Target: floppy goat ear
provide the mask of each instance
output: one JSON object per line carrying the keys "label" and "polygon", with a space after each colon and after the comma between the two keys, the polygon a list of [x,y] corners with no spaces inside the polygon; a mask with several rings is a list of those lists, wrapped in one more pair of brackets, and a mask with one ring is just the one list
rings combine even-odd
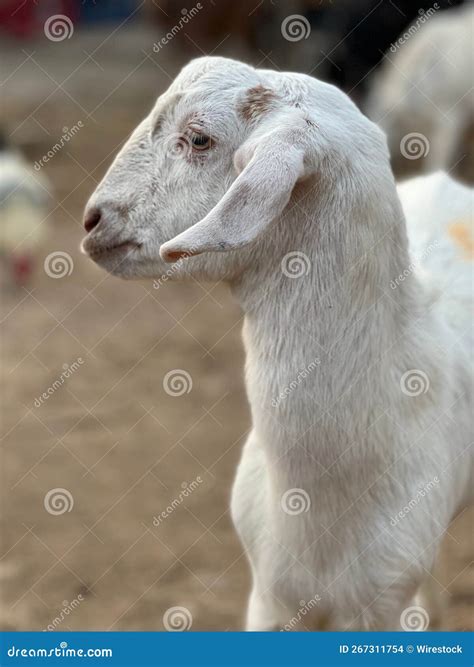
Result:
{"label": "floppy goat ear", "polygon": [[244,247],[259,237],[273,220],[280,215],[288,203],[296,182],[305,175],[304,159],[309,145],[311,130],[301,113],[293,110],[273,115],[237,150],[234,161],[239,174],[228,190],[217,204],[202,220],[161,246],[160,253],[164,260],[169,262],[207,252],[225,252]]}

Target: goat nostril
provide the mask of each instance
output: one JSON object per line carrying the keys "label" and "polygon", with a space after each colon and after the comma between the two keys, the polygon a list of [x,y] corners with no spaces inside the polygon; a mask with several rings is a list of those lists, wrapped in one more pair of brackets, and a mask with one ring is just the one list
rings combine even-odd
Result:
{"label": "goat nostril", "polygon": [[84,225],[86,232],[90,232],[97,226],[101,219],[101,213],[99,209],[95,208],[87,212],[84,218]]}

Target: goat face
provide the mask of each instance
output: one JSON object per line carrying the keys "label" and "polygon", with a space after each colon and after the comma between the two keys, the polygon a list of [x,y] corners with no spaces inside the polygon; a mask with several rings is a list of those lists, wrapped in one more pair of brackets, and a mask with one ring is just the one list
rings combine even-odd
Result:
{"label": "goat face", "polygon": [[[242,271],[250,255],[248,250],[287,207],[297,182],[331,164],[331,157],[337,157],[333,164],[346,165],[358,139],[363,148],[357,159],[362,167],[371,144],[381,151],[380,134],[343,93],[333,87],[306,76],[259,70],[229,59],[204,57],[193,61],[183,69],[170,87],[158,100],[150,115],[138,126],[120,152],[87,204],[84,222],[87,233],[82,249],[103,268],[123,278],[158,277],[167,269],[166,262],[178,262],[167,275],[179,279],[191,273],[210,279],[231,278]],[[336,179],[337,169],[330,169]]]}

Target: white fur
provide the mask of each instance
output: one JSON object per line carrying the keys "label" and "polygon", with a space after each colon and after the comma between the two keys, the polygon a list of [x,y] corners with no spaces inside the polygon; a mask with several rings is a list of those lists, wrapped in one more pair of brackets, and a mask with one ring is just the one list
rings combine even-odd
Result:
{"label": "white fur", "polygon": [[[192,276],[227,280],[245,313],[246,380],[253,424],[238,470],[232,498],[232,515],[254,575],[246,628],[258,630],[295,625],[304,615],[304,627],[336,629],[388,629],[398,627],[400,615],[429,573],[444,531],[468,498],[471,391],[465,294],[457,295],[456,286],[472,268],[445,228],[455,199],[464,224],[472,206],[472,192],[441,175],[417,182],[418,199],[406,183],[407,213],[419,202],[409,228],[418,252],[434,234],[440,242],[413,267],[404,216],[390,167],[384,136],[339,89],[301,74],[257,70],[224,58],[201,58],[187,65],[125,145],[87,205],[101,209],[102,220],[84,241],[84,248],[102,267],[124,278],[158,277],[168,269],[165,262],[181,253],[197,255],[179,260],[167,274],[176,280]],[[187,135],[191,122],[215,139],[204,157],[176,158],[168,153],[170,137]],[[415,397],[402,392],[404,374],[414,369],[427,375],[429,388]],[[258,84],[272,92],[271,99],[244,115],[242,109]],[[438,479],[401,520],[392,520],[434,477]],[[291,494],[298,488],[307,509],[295,515]],[[293,277],[295,251],[303,268],[301,277]],[[317,595],[321,598],[303,613],[300,607]]]}

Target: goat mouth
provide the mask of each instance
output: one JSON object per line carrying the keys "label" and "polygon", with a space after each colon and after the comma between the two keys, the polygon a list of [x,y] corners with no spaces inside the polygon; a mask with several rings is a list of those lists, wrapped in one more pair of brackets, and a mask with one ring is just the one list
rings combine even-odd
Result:
{"label": "goat mouth", "polygon": [[142,244],[138,242],[131,240],[124,241],[116,244],[102,245],[91,244],[86,238],[82,244],[82,249],[93,261],[99,261],[105,257],[126,252],[130,250],[137,250],[141,248]]}

